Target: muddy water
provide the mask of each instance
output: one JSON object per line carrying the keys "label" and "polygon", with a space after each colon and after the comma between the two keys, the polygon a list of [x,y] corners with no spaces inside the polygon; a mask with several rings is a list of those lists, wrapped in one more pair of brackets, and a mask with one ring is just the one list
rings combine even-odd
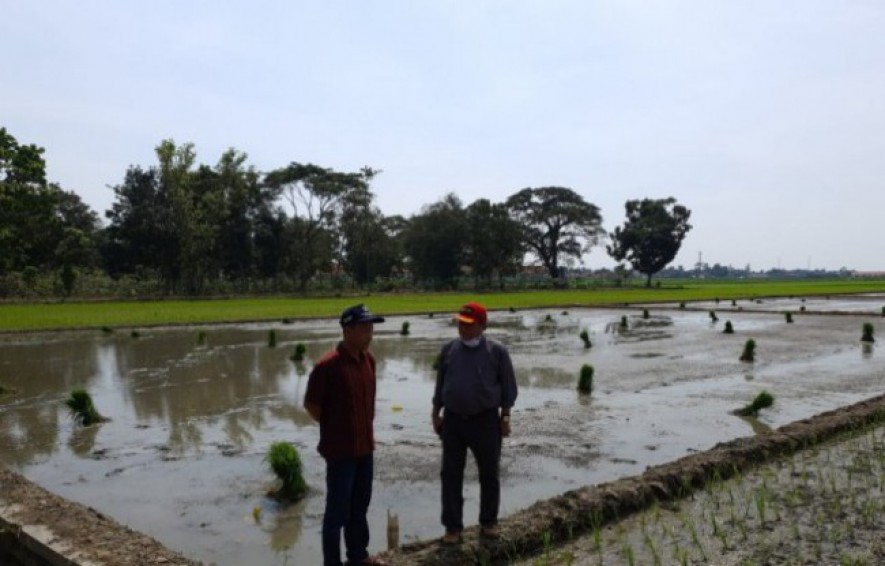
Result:
{"label": "muddy water", "polygon": [[[0,460],[52,491],[94,507],[192,557],[216,564],[318,564],[324,485],[324,464],[316,453],[317,429],[300,406],[311,362],[334,345],[340,332],[332,321],[292,324],[140,330],[140,338],[121,331],[108,336],[87,332],[2,337],[0,341],[0,385],[18,392],[0,398]],[[742,311],[719,312],[720,322],[712,323],[706,313],[652,307],[648,320],[636,311],[586,310],[493,313],[489,334],[510,346],[521,387],[513,420],[514,434],[506,442],[502,464],[503,515],[571,488],[640,473],[649,465],[663,463],[767,426],[774,427],[881,393],[885,377],[880,351],[860,346],[861,324],[873,321],[879,336],[885,324],[867,314],[822,317],[809,309],[788,325],[782,315]],[[432,360],[442,342],[456,333],[447,317],[389,317],[388,322],[377,327],[373,348],[379,360],[376,484],[370,516],[373,552],[384,549],[387,509],[398,514],[403,542],[439,535],[439,445],[428,424],[433,383]],[[282,508],[263,495],[274,481],[263,459],[270,442],[293,441],[301,450],[312,495],[297,505]],[[70,420],[63,402],[73,387],[86,387],[111,423],[79,430]],[[756,423],[729,414],[765,388],[778,398]],[[575,391],[578,369],[587,362],[595,367],[594,394],[582,397]],[[474,522],[478,511],[475,470],[469,465],[464,518]],[[753,365],[737,361],[747,338],[757,341],[757,359]],[[298,365],[287,359],[298,341],[308,345],[307,362]],[[577,334],[586,328],[594,346],[586,350]],[[278,347],[267,347],[269,329],[277,329]],[[866,312],[849,301],[840,299],[845,312]],[[735,335],[721,333],[725,320],[733,321]],[[411,322],[410,336],[398,335],[404,320]],[[206,344],[197,344],[200,329],[206,331]],[[628,329],[618,328],[622,316],[628,316]]]}

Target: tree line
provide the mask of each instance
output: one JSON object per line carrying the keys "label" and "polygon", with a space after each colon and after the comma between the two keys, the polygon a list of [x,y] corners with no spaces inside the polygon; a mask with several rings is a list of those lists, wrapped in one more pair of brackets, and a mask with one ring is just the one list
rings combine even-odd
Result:
{"label": "tree line", "polygon": [[21,144],[4,128],[0,128],[0,296],[30,295],[40,289],[49,294],[131,294],[202,295],[220,293],[306,292],[330,288],[390,289],[399,286],[447,290],[470,281],[475,288],[504,287],[507,279],[521,272],[527,257],[541,267],[554,285],[562,280],[565,266],[579,262],[582,255],[606,241],[608,254],[650,278],[673,260],[688,229],[689,210],[671,198],[632,200],[626,203],[627,221],[610,234],[604,232],[599,208],[568,187],[523,188],[499,203],[482,198],[467,204],[451,193],[409,217],[386,215],[375,205],[370,183],[382,172],[368,167],[347,173],[309,163],[294,162],[268,172],[260,172],[247,162],[248,155],[231,147],[214,165],[197,163],[195,146],[164,139],[155,149],[156,164],[131,166],[113,190],[115,198],[103,221],[77,194],[47,181],[42,147]]}

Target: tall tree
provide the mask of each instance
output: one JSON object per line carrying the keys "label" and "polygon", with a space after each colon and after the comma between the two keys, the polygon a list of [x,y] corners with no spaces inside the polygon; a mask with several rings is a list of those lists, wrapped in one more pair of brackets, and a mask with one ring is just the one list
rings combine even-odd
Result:
{"label": "tall tree", "polygon": [[607,248],[609,255],[618,262],[627,259],[635,270],[647,276],[646,287],[650,287],[652,276],[661,270],[674,259],[686,234],[692,228],[688,222],[691,211],[678,203],[673,197],[663,199],[628,200],[625,205],[627,218],[623,227],[616,227],[611,236],[611,243]]}
{"label": "tall tree", "polygon": [[[21,271],[26,268],[41,269],[66,269],[68,281],[72,286],[75,266],[90,267],[94,265],[95,236],[98,229],[98,217],[75,193],[62,190],[57,184],[46,182],[44,149],[33,144],[22,145],[4,128],[0,128],[0,274],[12,271]],[[64,285],[69,292],[71,285]]]}
{"label": "tall tree", "polygon": [[[57,242],[54,255],[56,266],[68,271],[75,267],[92,268],[98,266],[98,235],[100,231],[100,222],[97,214],[83,202],[79,196],[73,192],[59,190],[57,194],[56,208],[57,230]],[[67,288],[68,293],[72,290]]]}
{"label": "tall tree", "polygon": [[47,184],[45,176],[45,161],[42,156],[45,149],[32,144],[22,145],[4,128],[0,128],[0,182],[9,183],[19,183],[34,186],[43,186]]}
{"label": "tall tree", "polygon": [[0,128],[0,274],[11,271],[18,271],[28,266],[36,267],[48,258],[52,243],[48,241],[44,224],[51,218],[54,206],[54,192],[47,184],[45,178],[45,162],[42,156],[44,150],[34,145],[22,145],[4,128]]}
{"label": "tall tree", "polygon": [[246,166],[247,155],[231,148],[222,155],[215,169],[217,188],[220,200],[217,238],[215,255],[218,257],[220,270],[226,277],[243,282],[249,279],[254,272],[255,256],[255,238],[256,224],[259,212],[269,204],[271,195],[261,189],[258,174],[252,166]]}
{"label": "tall tree", "polygon": [[214,261],[213,250],[219,227],[218,207],[220,203],[212,183],[201,182],[201,175],[192,169],[196,162],[196,153],[192,143],[178,145],[170,139],[162,141],[156,149],[159,165],[160,190],[166,197],[169,208],[168,227],[173,245],[169,252],[169,261],[166,265],[167,283],[171,285],[170,292],[184,291],[189,294],[197,294],[203,291],[206,280],[211,273]]}
{"label": "tall tree", "polygon": [[506,204],[513,217],[524,226],[524,243],[542,263],[552,278],[557,280],[560,276],[560,266],[564,258],[572,257],[578,259],[593,247],[605,233],[601,227],[602,219],[598,207],[585,201],[582,197],[569,188],[557,187],[544,187],[540,188],[526,188],[509,197]]}
{"label": "tall tree", "polygon": [[380,277],[389,277],[402,267],[402,248],[400,234],[404,220],[400,217],[385,217],[378,208],[370,206],[346,206],[342,212],[340,223],[342,239],[341,260],[346,271],[360,285],[370,284]]}
{"label": "tall tree", "polygon": [[465,264],[470,267],[478,285],[482,284],[489,286],[495,274],[502,283],[504,275],[515,273],[519,269],[525,250],[522,238],[523,233],[521,224],[511,217],[505,205],[492,203],[487,199],[479,199],[466,208],[466,223]]}
{"label": "tall tree", "polygon": [[109,223],[106,229],[102,254],[106,269],[112,277],[135,273],[139,270],[156,270],[159,274],[168,260],[168,253],[174,244],[169,226],[171,222],[167,219],[169,212],[166,196],[160,192],[159,174],[156,168],[143,169],[139,166],[132,166],[126,172],[123,183],[114,187],[115,201],[105,213]]}
{"label": "tall tree", "polygon": [[255,255],[255,266],[259,277],[275,279],[284,274],[285,252],[288,247],[286,236],[287,217],[281,208],[267,204],[259,208],[255,222],[255,230],[253,239]]}
{"label": "tall tree", "polygon": [[238,174],[248,179],[247,172],[239,170],[245,158],[233,150],[227,152],[215,170],[207,166],[195,168],[196,156],[193,144],[176,145],[173,140],[163,140],[156,148],[158,166],[145,170],[139,167],[130,168],[123,184],[114,189],[117,199],[106,215],[111,222],[106,232],[104,256],[109,271],[112,275],[135,272],[140,269],[157,270],[168,292],[203,293],[207,280],[221,276],[224,257],[219,252],[220,235],[230,214],[231,184],[238,184],[232,177]]}
{"label": "tall tree", "polygon": [[464,257],[464,251],[466,220],[462,203],[455,195],[450,193],[438,202],[424,207],[420,213],[411,217],[403,235],[403,243],[408,261],[413,277],[419,281],[429,282],[438,287],[456,287]]}
{"label": "tall tree", "polygon": [[289,166],[272,171],[265,176],[264,184],[291,206],[293,216],[289,228],[292,244],[288,251],[290,255],[288,263],[290,271],[299,281],[302,292],[306,291],[308,281],[318,272],[329,268],[334,252],[339,214],[345,203],[366,202],[372,200],[368,185],[377,172],[367,167],[356,173],[344,173],[310,164],[292,162]]}

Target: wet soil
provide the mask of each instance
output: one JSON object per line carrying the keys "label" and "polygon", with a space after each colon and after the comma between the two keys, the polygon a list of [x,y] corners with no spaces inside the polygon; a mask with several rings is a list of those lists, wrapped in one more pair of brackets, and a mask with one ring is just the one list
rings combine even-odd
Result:
{"label": "wet soil", "polygon": [[[170,550],[156,540],[126,527],[92,508],[75,503],[49,492],[18,474],[0,465],[0,533],[5,537],[0,546],[0,563],[12,566],[35,564],[53,564],[135,566],[150,565],[189,566],[198,563]],[[37,541],[35,546],[48,548],[52,562],[38,561],[35,552],[21,550],[26,544],[34,544],[31,538]],[[22,535],[23,527],[28,533]]]}
{"label": "wet soil", "polygon": [[[647,469],[643,474],[576,490],[535,504],[500,521],[501,539],[492,541],[480,539],[476,528],[466,529],[463,544],[450,547],[433,540],[409,545],[386,555],[392,564],[510,564],[523,555],[541,555],[521,562],[525,564],[618,564],[635,563],[736,564],[813,564],[828,563],[879,564],[885,557],[885,546],[880,535],[885,524],[885,394],[873,399],[781,427],[765,434],[722,443],[711,450]],[[629,524],[624,519],[646,510]],[[826,442],[846,436],[838,444]]]}
{"label": "wet soil", "polygon": [[[334,345],[340,331],[332,320],[283,325],[259,324],[222,327],[146,329],[139,336],[72,332],[0,337],[0,384],[17,392],[0,398],[0,462],[48,490],[92,508],[195,559],[218,565],[318,564],[324,489],[324,464],[315,451],[317,428],[300,406],[311,362]],[[712,323],[705,312],[653,306],[647,320],[639,310],[595,309],[543,310],[492,314],[489,335],[509,345],[521,390],[502,457],[502,517],[513,517],[536,503],[568,492],[642,474],[647,469],[712,449],[715,445],[769,430],[881,394],[885,377],[877,344],[866,348],[859,343],[862,322],[883,326],[878,298],[841,317],[805,312],[788,325],[781,311],[799,306],[799,299],[758,305],[772,312],[719,312],[720,323]],[[373,348],[379,361],[375,487],[370,511],[371,553],[385,550],[387,511],[399,515],[401,542],[408,544],[439,537],[439,442],[428,423],[433,382],[431,363],[442,342],[456,335],[448,317],[392,317],[377,329]],[[284,506],[265,496],[274,483],[264,458],[269,444],[284,438],[300,449],[311,494],[297,505]],[[70,422],[63,401],[76,386],[86,387],[109,423],[83,429]],[[749,402],[763,388],[775,393],[776,403],[753,422],[734,417],[732,410]],[[479,505],[475,466],[468,463],[464,513],[469,523]],[[594,391],[589,397],[575,392],[578,369],[587,362],[596,368]],[[745,339],[757,340],[757,362],[748,365],[737,360]],[[287,358],[299,341],[308,345],[308,362],[295,365]],[[268,330],[277,328],[278,347],[267,347]],[[577,334],[587,329],[593,346],[585,349]],[[735,335],[722,334],[725,319],[734,322]],[[403,321],[411,322],[411,336],[398,335]],[[198,329],[207,331],[205,343],[198,342]],[[621,316],[628,316],[628,329],[620,329]]]}
{"label": "wet soil", "polygon": [[[721,444],[708,451],[650,468],[643,474],[569,492],[534,505],[501,521],[501,539],[490,541],[479,538],[475,528],[466,529],[463,544],[445,547],[436,541],[415,542],[384,556],[392,564],[622,564],[626,563],[737,564],[806,564],[837,563],[876,564],[885,560],[885,546],[881,537],[885,516],[885,395],[841,409],[832,411],[755,436]],[[74,564],[146,565],[151,564],[187,565],[198,564],[93,509],[54,495],[14,472],[0,466],[0,508],[6,537],[16,537],[9,525],[41,525],[45,541],[50,541]],[[15,557],[0,550],[0,557],[15,565]]]}

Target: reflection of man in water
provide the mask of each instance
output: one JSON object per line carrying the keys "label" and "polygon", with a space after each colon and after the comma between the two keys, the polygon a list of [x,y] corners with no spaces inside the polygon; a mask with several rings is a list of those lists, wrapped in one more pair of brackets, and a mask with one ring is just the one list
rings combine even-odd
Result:
{"label": "reflection of man in water", "polygon": [[480,535],[489,538],[499,537],[497,527],[500,497],[499,466],[502,438],[511,435],[510,412],[518,393],[511,359],[507,350],[503,345],[484,336],[487,320],[487,310],[479,303],[468,303],[462,307],[457,315],[459,338],[446,344],[442,348],[433,401],[432,421],[434,429],[441,437],[443,446],[442,479],[442,522],[446,530],[442,543],[453,544],[460,542],[463,528],[463,480],[467,448],[471,450],[478,466],[480,486]]}
{"label": "reflection of man in water", "polygon": [[318,450],[326,461],[326,503],[322,529],[322,543],[325,566],[341,566],[340,539],[343,528],[348,564],[383,565],[384,562],[368,555],[369,532],[367,513],[372,494],[374,437],[373,430],[376,390],[375,358],[368,349],[373,337],[373,323],[384,322],[384,317],[374,315],[361,304],[345,309],[340,318],[344,338],[334,350],[324,355],[313,368],[309,377],[304,404],[305,408],[321,427]]}

